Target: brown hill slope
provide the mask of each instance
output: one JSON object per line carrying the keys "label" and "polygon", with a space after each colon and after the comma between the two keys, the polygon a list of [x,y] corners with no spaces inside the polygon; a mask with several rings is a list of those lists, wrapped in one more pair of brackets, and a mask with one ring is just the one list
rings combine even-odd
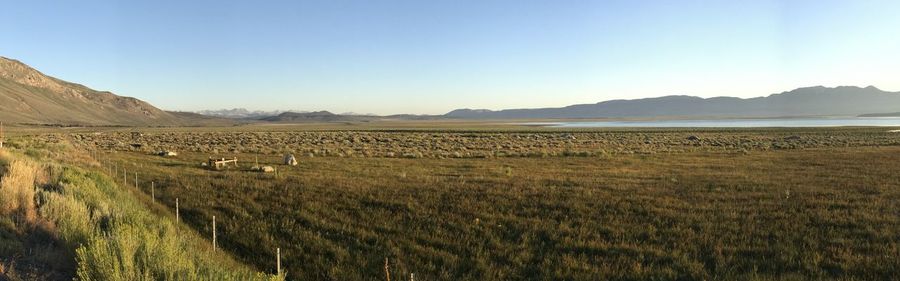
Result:
{"label": "brown hill slope", "polygon": [[7,123],[62,125],[80,125],[99,126],[114,125],[137,126],[160,126],[183,125],[194,123],[194,120],[164,111],[136,98],[119,96],[109,92],[96,91],[81,85],[60,80],[46,75],[16,60],[0,57],[0,120]]}

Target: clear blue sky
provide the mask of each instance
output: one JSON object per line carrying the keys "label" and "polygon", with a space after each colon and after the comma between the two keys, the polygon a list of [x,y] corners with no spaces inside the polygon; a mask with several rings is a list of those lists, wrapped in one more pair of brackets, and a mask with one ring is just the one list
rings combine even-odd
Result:
{"label": "clear blue sky", "polygon": [[624,1],[493,1],[489,0],[343,1],[34,1],[5,1],[1,19],[0,55],[18,59],[48,74],[100,90],[141,98],[167,110],[192,110],[228,108],[318,110],[365,113],[442,113],[457,108],[512,108],[558,106],[615,99],[680,94],[703,96],[760,96],[804,86],[873,85],[888,90],[900,90],[900,1]]}

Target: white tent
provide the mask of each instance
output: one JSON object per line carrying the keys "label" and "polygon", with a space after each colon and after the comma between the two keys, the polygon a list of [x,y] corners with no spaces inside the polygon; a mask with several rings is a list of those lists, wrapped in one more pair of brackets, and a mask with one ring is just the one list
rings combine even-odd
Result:
{"label": "white tent", "polygon": [[293,154],[288,154],[284,155],[284,165],[294,166],[298,165],[298,162],[296,158]]}

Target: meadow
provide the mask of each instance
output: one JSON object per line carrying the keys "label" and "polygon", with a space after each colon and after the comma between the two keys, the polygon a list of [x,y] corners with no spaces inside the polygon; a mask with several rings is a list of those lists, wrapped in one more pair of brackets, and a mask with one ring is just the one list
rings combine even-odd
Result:
{"label": "meadow", "polygon": [[260,273],[237,261],[225,252],[215,251],[205,239],[174,219],[160,214],[161,207],[146,203],[136,188],[116,184],[113,179],[102,173],[98,162],[82,151],[74,149],[66,142],[38,142],[26,137],[7,144],[0,151],[0,279],[9,280],[284,280],[278,276]]}
{"label": "meadow", "polygon": [[[117,132],[53,134],[42,138],[70,142],[87,151],[100,163],[99,169],[123,185],[134,185],[131,175],[126,183],[121,171],[137,172],[138,187],[146,204],[162,204],[160,215],[172,217],[177,197],[181,219],[202,237],[211,238],[211,217],[216,216],[219,247],[259,270],[271,273],[276,266],[271,252],[280,247],[289,280],[383,280],[387,272],[397,280],[494,280],[886,280],[900,275],[900,171],[895,164],[900,158],[900,135],[881,128],[694,130],[449,130],[267,130]],[[199,165],[211,157],[238,157],[241,167],[213,171]],[[298,166],[280,165],[283,153],[294,153],[301,162]],[[277,173],[250,172],[255,163],[277,167]],[[178,157],[156,157],[155,150],[178,150]]]}

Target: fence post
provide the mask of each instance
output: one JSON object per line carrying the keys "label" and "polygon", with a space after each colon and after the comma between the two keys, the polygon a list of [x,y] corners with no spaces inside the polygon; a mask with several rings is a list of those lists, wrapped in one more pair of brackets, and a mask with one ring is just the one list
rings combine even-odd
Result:
{"label": "fence post", "polygon": [[277,274],[280,278],[282,274],[281,267],[280,248],[276,248],[276,252],[277,252],[276,256],[277,268]]}
{"label": "fence post", "polygon": [[179,205],[179,200],[177,197],[175,203],[176,207],[176,223],[178,223],[180,222]]}
{"label": "fence post", "polygon": [[213,246],[213,252],[216,252],[217,248],[216,231],[216,218],[214,215],[212,218],[212,228]]}
{"label": "fence post", "polygon": [[155,203],[155,182],[151,181],[151,194],[152,202]]}
{"label": "fence post", "polygon": [[386,281],[390,281],[391,280],[390,275],[389,266],[389,262],[388,258],[385,258],[385,263],[384,268],[386,276]]}

